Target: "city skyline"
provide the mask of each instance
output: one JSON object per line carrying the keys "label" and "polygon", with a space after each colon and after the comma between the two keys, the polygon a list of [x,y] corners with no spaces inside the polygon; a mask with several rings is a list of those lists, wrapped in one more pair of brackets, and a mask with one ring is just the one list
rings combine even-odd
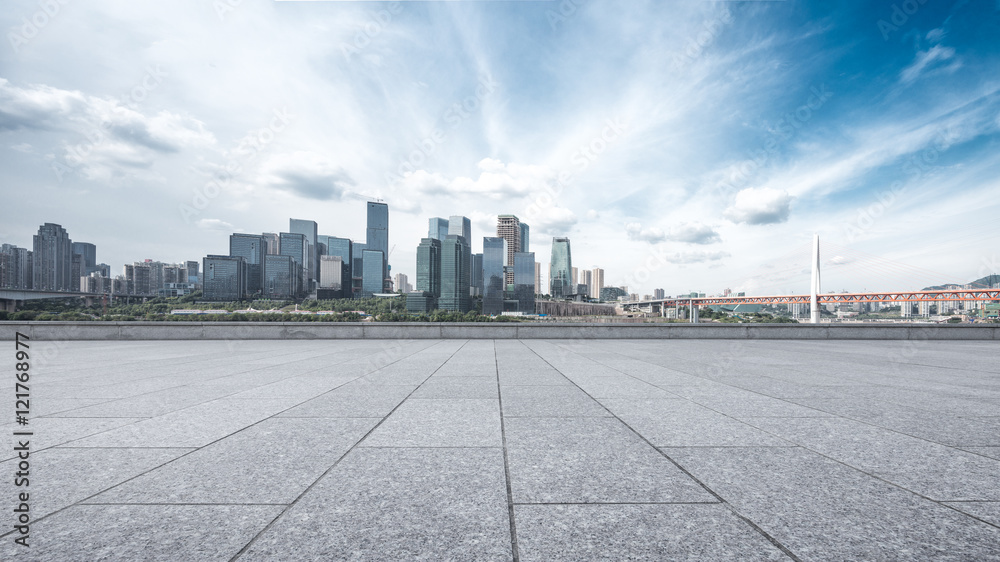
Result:
{"label": "city skyline", "polygon": [[[727,2],[637,6],[627,12],[602,2],[585,3],[564,15],[551,3],[269,3],[240,6],[221,15],[201,5],[133,8],[110,1],[68,5],[35,35],[0,49],[0,240],[26,248],[39,223],[53,222],[97,247],[112,270],[141,258],[176,262],[223,251],[232,232],[278,232],[288,216],[317,221],[327,234],[364,241],[366,225],[354,205],[381,198],[393,209],[389,262],[394,272],[414,276],[415,250],[430,218],[462,214],[473,220],[472,253],[481,253],[480,234],[494,233],[497,214],[515,214],[531,226],[537,261],[547,265],[551,237],[569,237],[579,250],[574,263],[607,271],[606,286],[627,284],[637,292],[735,289],[760,294],[806,291],[809,277],[786,256],[819,234],[841,247],[934,271],[943,283],[973,280],[998,267],[997,193],[1000,91],[990,71],[1000,58],[1000,45],[976,31],[999,16],[992,3],[925,4],[901,19],[888,7]],[[829,253],[823,285],[828,290],[897,288],[907,278],[838,272],[853,256]],[[15,37],[39,5],[19,0],[0,16],[0,25]],[[410,63],[427,55],[420,43],[455,54],[431,69]],[[247,41],[263,33],[289,38],[273,54]],[[651,256],[659,264],[646,283],[633,280]],[[611,41],[623,29],[635,30],[649,41]],[[251,74],[236,63],[249,55],[258,63]],[[525,35],[533,47],[500,48]],[[97,32],[105,28],[137,30],[135,34]],[[323,33],[306,22],[323,21]]]}

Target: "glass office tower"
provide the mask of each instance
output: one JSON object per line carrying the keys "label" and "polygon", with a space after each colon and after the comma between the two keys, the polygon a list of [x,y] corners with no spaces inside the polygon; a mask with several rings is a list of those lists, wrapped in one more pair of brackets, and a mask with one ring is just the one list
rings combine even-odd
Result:
{"label": "glass office tower", "polygon": [[293,299],[298,292],[296,282],[298,278],[298,265],[291,256],[266,254],[265,258],[264,267],[265,274],[262,293],[264,297],[274,299]]}
{"label": "glass office tower", "polygon": [[245,259],[239,256],[228,256],[210,255],[204,258],[204,264],[203,299],[211,301],[237,301],[243,299],[247,291],[247,264]]}
{"label": "glass office tower", "polygon": [[316,246],[318,239],[318,224],[314,221],[295,219],[290,219],[289,233],[304,234],[307,244],[307,249],[304,261],[302,261],[304,285],[303,292],[309,292],[315,287],[318,276],[318,262],[319,252]]}
{"label": "glass office tower", "polygon": [[517,302],[517,311],[526,314],[535,314],[535,258],[534,253],[523,252],[519,252],[514,254],[514,297]]}
{"label": "glass office tower", "polygon": [[256,295],[262,292],[264,280],[264,269],[267,244],[266,240],[262,235],[244,234],[237,233],[230,236],[230,247],[229,256],[242,257],[246,260],[248,269],[247,278],[247,290],[249,295]]}
{"label": "glass office tower", "polygon": [[297,296],[304,292],[308,287],[308,280],[305,275],[308,262],[309,262],[309,244],[307,238],[302,233],[280,233],[280,255],[291,257],[297,263],[297,273],[301,278],[294,283],[297,288]]}
{"label": "glass office tower", "polygon": [[370,297],[375,294],[383,292],[384,274],[383,268],[384,264],[384,254],[378,250],[364,249],[362,256],[362,297]]}
{"label": "glass office tower", "polygon": [[471,277],[471,289],[470,294],[473,296],[482,296],[484,292],[483,263],[483,256],[482,252],[477,254],[472,254]]}
{"label": "glass office tower", "polygon": [[343,294],[344,298],[352,297],[351,285],[351,281],[353,277],[351,256],[352,252],[352,241],[349,239],[331,236],[320,235],[319,239],[319,243],[325,247],[325,255],[330,256],[340,257],[344,265],[344,270],[341,283],[342,283]]}
{"label": "glass office tower", "polygon": [[469,282],[471,270],[471,253],[466,239],[462,236],[453,235],[449,234],[442,244],[441,273],[441,295],[439,302],[439,309],[461,312],[468,312],[471,308],[471,301],[469,289]]}
{"label": "glass office tower", "polygon": [[550,296],[555,299],[568,297],[575,292],[575,287],[572,286],[572,268],[570,242],[569,238],[553,237],[551,256],[550,273]]}
{"label": "glass office tower", "polygon": [[[366,249],[382,252],[385,261],[389,251],[389,237],[388,233],[389,225],[388,207],[385,203],[371,202],[367,202],[367,211]],[[388,277],[388,265],[386,261],[382,268],[382,276],[383,280]],[[379,289],[380,294],[383,289]]]}
{"label": "glass office tower", "polygon": [[429,218],[428,238],[432,238],[441,241],[445,240],[449,232],[449,220],[441,218]]}
{"label": "glass office tower", "polygon": [[529,245],[529,239],[530,229],[528,224],[522,222],[520,225],[520,252],[525,253],[530,252]]}
{"label": "glass office tower", "polygon": [[441,258],[442,244],[440,240],[425,237],[417,248],[417,258],[416,291],[428,292],[436,297],[441,297]]}
{"label": "glass office tower", "polygon": [[483,281],[484,285],[482,315],[500,315],[503,311],[505,283],[504,264],[507,253],[507,242],[504,238],[496,237],[483,237]]}

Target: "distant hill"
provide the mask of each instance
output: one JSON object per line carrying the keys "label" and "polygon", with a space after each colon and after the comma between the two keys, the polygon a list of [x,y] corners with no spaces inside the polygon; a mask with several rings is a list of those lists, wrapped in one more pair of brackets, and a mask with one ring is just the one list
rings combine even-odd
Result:
{"label": "distant hill", "polygon": [[[996,284],[1000,284],[1000,275],[992,274],[972,282],[970,287],[975,288],[983,289],[990,288]],[[923,291],[929,291],[952,290],[961,289],[966,285],[963,283],[961,284],[953,284],[928,287],[923,289]]]}

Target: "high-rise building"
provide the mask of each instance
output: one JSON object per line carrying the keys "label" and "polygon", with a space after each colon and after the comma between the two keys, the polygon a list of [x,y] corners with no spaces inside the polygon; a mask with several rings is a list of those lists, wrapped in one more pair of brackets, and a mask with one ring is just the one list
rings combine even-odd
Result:
{"label": "high-rise building", "polygon": [[235,233],[230,236],[230,247],[229,256],[242,257],[247,261],[247,286],[248,294],[253,295],[261,294],[263,290],[265,273],[265,257],[267,253],[267,243],[265,237],[261,235]]}
{"label": "high-rise building", "polygon": [[571,283],[574,288],[579,284],[579,271],[577,267],[573,267],[571,273]]}
{"label": "high-rise building", "polygon": [[530,253],[529,244],[529,233],[530,229],[528,224],[521,222],[520,225],[520,253]]}
{"label": "high-rise building", "polygon": [[187,283],[200,283],[199,276],[199,262],[195,261],[187,261],[186,264],[187,276],[188,274]]}
{"label": "high-rise building", "polygon": [[[468,288],[471,296],[472,278],[472,258],[471,247],[472,243],[471,230],[471,221],[467,217],[461,216],[451,216],[449,219],[449,230],[448,235],[454,235],[462,237],[464,240],[466,254],[463,258],[465,276],[462,283]],[[471,297],[469,300],[469,308],[465,310],[471,310]]]}
{"label": "high-rise building", "polygon": [[483,295],[482,314],[496,316],[503,314],[504,304],[504,293],[506,286],[504,263],[507,255],[507,241],[501,237],[483,237],[483,278],[484,288]]}
{"label": "high-rise building", "polygon": [[394,288],[396,292],[404,293],[405,294],[411,292],[411,288],[409,284],[407,275],[401,273],[397,273],[394,277]]}
{"label": "high-rise building", "polygon": [[497,221],[497,236],[504,239],[507,244],[506,254],[504,257],[504,265],[508,267],[505,277],[505,286],[514,283],[513,278],[513,258],[514,254],[521,251],[521,229],[519,219],[513,215],[499,215]]}
{"label": "high-rise building", "polygon": [[658,289],[654,289],[654,291],[653,298],[657,300],[661,300],[665,298],[665,290],[661,288],[656,288]]}
{"label": "high-rise building", "polygon": [[73,285],[71,276],[72,258],[72,243],[66,230],[56,223],[44,223],[33,238],[33,281],[32,285],[35,290],[60,291],[70,291]]}
{"label": "high-rise building", "polygon": [[379,250],[364,249],[363,253],[362,264],[362,297],[368,297],[382,293],[384,289],[384,254]]}
{"label": "high-rise building", "polygon": [[446,238],[449,232],[449,220],[442,218],[429,218],[428,238],[436,239],[442,241]]}
{"label": "high-rise building", "polygon": [[334,299],[339,299],[344,297],[344,287],[346,264],[340,256],[321,255],[320,258],[320,277],[318,281],[317,298],[321,300]]}
{"label": "high-rise building", "polygon": [[349,298],[353,296],[352,287],[352,262],[351,257],[353,244],[350,239],[331,236],[320,235],[318,244],[322,247],[325,247],[325,255],[329,256],[340,257],[344,266],[341,285],[342,283],[343,298]]}
{"label": "high-rise building", "polygon": [[31,289],[33,282],[33,252],[27,249],[4,243],[0,248],[0,257],[3,261],[3,265],[0,271],[0,287],[15,289]]}
{"label": "high-rise building", "polygon": [[474,254],[472,253],[470,294],[474,297],[481,297],[484,293],[483,257],[483,253]]}
{"label": "high-rise building", "polygon": [[535,288],[539,295],[541,294],[542,288],[542,266],[540,262],[535,262]]}
{"label": "high-rise building", "polygon": [[280,236],[276,233],[263,233],[262,235],[265,241],[266,247],[266,255],[280,255]]}
{"label": "high-rise building", "polygon": [[299,292],[299,283],[301,266],[291,256],[266,254],[264,264],[264,280],[262,292],[264,297],[278,300],[295,298]]}
{"label": "high-rise building", "polygon": [[600,268],[594,268],[591,273],[591,283],[589,286],[591,299],[601,299],[601,291],[604,287],[604,270]]}
{"label": "high-rise building", "polygon": [[352,287],[352,296],[356,298],[361,298],[362,294],[363,262],[363,253],[367,246],[365,243],[352,242],[351,251],[351,265]]}
{"label": "high-rise building", "polygon": [[535,296],[536,292],[535,279],[535,258],[534,253],[523,252],[519,252],[514,254],[514,263],[513,267],[514,273],[514,298],[517,302],[517,311],[524,314],[535,314]]}
{"label": "high-rise building", "polygon": [[[471,309],[471,301],[469,290],[471,252],[466,237],[449,234],[442,244],[441,263],[441,296],[439,300],[439,308],[445,310],[467,312]],[[460,219],[464,217],[453,217],[452,222],[456,218]]]}
{"label": "high-rise building", "polygon": [[305,259],[302,263],[303,271],[303,292],[310,292],[314,289],[318,279],[319,253],[316,245],[318,241],[318,226],[315,221],[295,219],[289,219],[289,233],[300,234],[305,236],[307,243],[307,250],[305,254]]}
{"label": "high-rise building", "polygon": [[302,277],[293,283],[299,291],[296,296],[298,296],[305,292],[308,286],[306,274],[309,258],[309,242],[305,235],[300,233],[280,233],[280,255],[291,257],[297,263],[296,273]]}
{"label": "high-rise building", "polygon": [[244,258],[237,256],[231,256],[209,255],[204,258],[204,266],[203,299],[211,301],[235,301],[243,299],[247,292],[247,264]]}
{"label": "high-rise building", "polygon": [[581,273],[581,284],[586,285],[587,289],[586,292],[582,293],[585,296],[590,297],[590,288],[592,285],[592,270],[583,270]]}
{"label": "high-rise building", "polygon": [[[367,211],[366,249],[373,250],[382,252],[384,262],[382,266],[382,277],[383,281],[389,276],[389,272],[387,260],[389,253],[389,221],[388,208],[387,204],[378,202],[367,202]],[[376,292],[382,293],[382,289]]]}
{"label": "high-rise building", "polygon": [[552,298],[556,299],[568,297],[575,292],[571,277],[572,273],[572,268],[570,240],[564,237],[554,237],[552,244],[550,271],[550,294]]}
{"label": "high-rise building", "polygon": [[96,260],[96,247],[93,243],[76,242],[72,242],[71,246],[73,254],[83,255],[82,268],[82,275],[88,275],[96,270],[97,263]]}
{"label": "high-rise building", "polygon": [[416,290],[429,293],[436,297],[441,297],[441,257],[442,241],[432,238],[424,238],[417,249],[416,278]]}
{"label": "high-rise building", "polygon": [[80,291],[80,280],[85,268],[84,263],[84,256],[81,254],[73,253],[71,257],[71,283],[70,290],[75,291]]}

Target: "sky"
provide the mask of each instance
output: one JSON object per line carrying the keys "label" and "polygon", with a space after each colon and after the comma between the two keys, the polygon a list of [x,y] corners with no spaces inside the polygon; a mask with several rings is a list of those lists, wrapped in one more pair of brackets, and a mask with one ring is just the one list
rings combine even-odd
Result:
{"label": "sky", "polygon": [[390,205],[390,266],[414,279],[416,249],[431,217],[468,216],[473,223],[473,251],[482,251],[482,236],[494,236],[497,214],[514,214],[531,226],[531,248],[546,273],[552,237],[570,237],[574,267],[605,269],[605,285],[625,285],[641,295],[662,287],[668,295],[729,290],[758,294],[807,293],[813,235],[820,236],[823,292],[909,290],[946,282],[969,282],[1000,268],[1000,1],[654,1],[388,2],[216,0],[158,2],[114,0],[7,0],[0,23],[0,241],[28,247],[42,222],[64,225],[73,240],[97,244],[98,259],[119,273],[123,264],[150,259],[174,263],[227,252],[231,232],[287,232],[289,218],[316,220],[321,234],[365,240],[365,201],[379,199]]}

